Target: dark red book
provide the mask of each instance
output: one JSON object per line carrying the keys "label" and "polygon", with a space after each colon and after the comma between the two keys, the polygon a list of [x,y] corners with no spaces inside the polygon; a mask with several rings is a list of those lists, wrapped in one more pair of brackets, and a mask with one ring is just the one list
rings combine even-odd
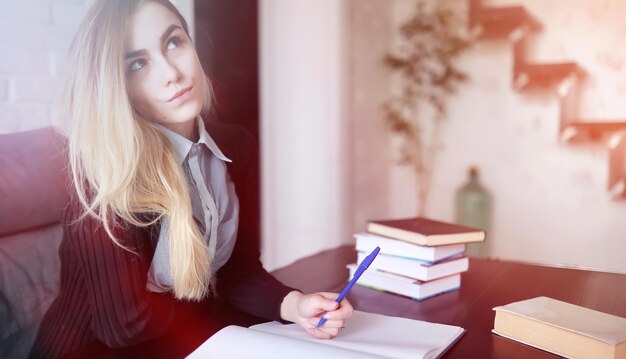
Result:
{"label": "dark red book", "polygon": [[424,246],[434,246],[464,243],[483,242],[486,237],[485,231],[475,228],[418,217],[419,218],[412,218],[388,220],[373,220],[368,222],[367,231],[371,233]]}

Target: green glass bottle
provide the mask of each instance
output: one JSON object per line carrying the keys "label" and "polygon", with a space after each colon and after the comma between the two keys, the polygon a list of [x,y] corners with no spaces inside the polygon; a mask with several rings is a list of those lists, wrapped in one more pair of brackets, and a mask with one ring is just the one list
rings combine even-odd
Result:
{"label": "green glass bottle", "polygon": [[[490,192],[479,182],[479,172],[477,168],[473,166],[469,168],[467,182],[457,190],[455,198],[455,221],[459,224],[482,229],[489,233],[491,223],[492,199]],[[469,244],[466,251],[467,255],[485,257],[490,255],[489,250],[489,245],[491,236],[485,242],[479,243]]]}

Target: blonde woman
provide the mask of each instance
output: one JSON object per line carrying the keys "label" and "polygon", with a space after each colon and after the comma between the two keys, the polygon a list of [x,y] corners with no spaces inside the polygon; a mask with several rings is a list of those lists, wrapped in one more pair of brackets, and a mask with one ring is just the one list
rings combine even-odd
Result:
{"label": "blonde woman", "polygon": [[[61,291],[44,318],[30,356],[35,357],[83,356],[110,353],[111,357],[145,354],[166,357],[183,357],[214,332],[234,319],[231,314],[243,313],[264,319],[296,322],[317,339],[337,336],[353,309],[347,301],[336,304],[334,293],[317,293],[306,295],[277,281],[264,270],[259,260],[258,204],[253,197],[259,185],[252,138],[236,126],[204,122],[199,114],[210,106],[211,90],[189,36],[185,20],[168,0],[95,0],[83,21],[70,50],[70,61],[62,106],[70,125],[67,131],[69,160],[73,181],[73,198],[65,212],[65,231],[60,251],[61,267]],[[319,329],[313,327],[326,309],[328,321]]]}

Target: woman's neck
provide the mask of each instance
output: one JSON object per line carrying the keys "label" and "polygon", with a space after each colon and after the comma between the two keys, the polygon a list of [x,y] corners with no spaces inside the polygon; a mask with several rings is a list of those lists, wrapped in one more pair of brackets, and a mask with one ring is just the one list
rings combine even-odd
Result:
{"label": "woman's neck", "polygon": [[163,126],[195,143],[199,140],[198,126],[195,118],[192,120],[180,123],[174,123],[162,124]]}

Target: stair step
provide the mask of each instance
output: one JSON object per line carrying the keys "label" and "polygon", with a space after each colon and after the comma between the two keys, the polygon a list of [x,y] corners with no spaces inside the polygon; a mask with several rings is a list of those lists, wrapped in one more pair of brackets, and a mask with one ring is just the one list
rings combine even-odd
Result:
{"label": "stair step", "polygon": [[626,198],[626,132],[619,132],[613,137],[609,143],[609,162],[608,189],[614,198]]}
{"label": "stair step", "polygon": [[500,39],[509,37],[515,30],[521,29],[525,29],[533,31],[540,31],[543,27],[541,23],[536,19],[522,6],[513,6],[511,7],[483,7],[473,13],[475,18],[470,19],[470,23],[479,28],[479,39]]}
{"label": "stair step", "polygon": [[561,130],[561,140],[565,142],[574,143],[594,143],[607,141],[609,137],[621,131],[626,131],[626,120],[622,121],[593,122],[589,121],[573,120],[563,119],[561,123],[565,123]]}
{"label": "stair step", "polygon": [[530,64],[520,65],[514,78],[514,88],[519,91],[535,88],[539,88],[543,89],[553,87],[560,85],[562,81],[571,77],[577,78],[584,76],[585,72],[576,62],[566,62],[562,63]]}
{"label": "stair step", "polygon": [[502,7],[482,7],[482,0],[469,0],[469,15],[468,24],[470,31],[475,32],[477,39],[487,40],[498,39],[507,39],[513,43],[513,85],[516,90],[540,89],[555,88],[561,100],[561,120],[560,137],[563,142],[574,143],[607,143],[610,151],[608,189],[615,199],[626,199],[626,120],[583,120],[571,117],[573,107],[577,101],[575,94],[571,90],[576,87],[578,80],[586,75],[584,69],[574,62],[552,63],[539,64],[535,63],[526,63],[526,43],[528,39],[528,34],[543,30],[543,25],[522,6]]}

